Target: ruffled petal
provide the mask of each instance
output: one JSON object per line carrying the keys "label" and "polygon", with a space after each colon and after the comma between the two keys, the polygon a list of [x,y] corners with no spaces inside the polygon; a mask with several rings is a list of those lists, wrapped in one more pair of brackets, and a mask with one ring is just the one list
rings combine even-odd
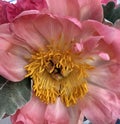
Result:
{"label": "ruffled petal", "polygon": [[111,90],[115,92],[119,95],[120,93],[119,86],[120,88],[120,79],[119,81],[120,73],[120,64],[112,62],[105,62],[101,61],[101,63],[99,60],[98,65],[96,62],[97,66],[93,71],[89,72],[89,77],[88,79],[89,83],[95,84],[96,85],[105,89],[107,89]]}
{"label": "ruffled petal", "polygon": [[101,88],[93,85],[88,85],[89,92],[80,102],[80,107],[82,112],[87,118],[88,119],[94,124],[115,124],[116,120],[120,117],[120,109],[119,104],[120,106],[120,101],[114,92],[104,89]]}
{"label": "ruffled petal", "polygon": [[120,30],[116,29],[116,28],[105,25],[100,23],[96,21],[92,21],[88,20],[90,21],[86,21],[83,23],[84,27],[85,29],[85,27],[89,27],[93,32],[94,30],[94,35],[97,35],[105,37],[99,42],[98,50],[106,53],[109,54],[111,60],[113,60],[119,63],[120,61],[120,52],[119,37],[118,37],[120,34]]}
{"label": "ruffled petal", "polygon": [[0,61],[0,75],[1,75],[9,80],[17,82],[15,81],[18,81],[23,80],[26,74],[26,72],[24,68],[24,67],[27,63],[25,60],[20,57],[14,55],[10,53],[5,52],[1,54],[0,53],[0,58],[2,58],[2,61]]}
{"label": "ruffled petal", "polygon": [[40,101],[37,97],[33,96],[33,98],[24,106],[19,110],[12,116],[11,115],[11,120],[13,124],[17,124],[21,122],[21,123],[26,124],[45,124],[44,114],[45,112],[46,106],[45,104],[40,102]]}
{"label": "ruffled petal", "polygon": [[37,22],[38,21],[35,21],[39,19],[36,19],[39,14],[37,13],[40,13],[36,10],[37,11],[28,11],[27,13],[27,11],[23,13],[17,17],[16,18],[12,24],[10,24],[10,29],[14,35],[13,34],[14,38],[15,38],[19,41],[16,42],[19,42],[18,44],[20,44],[20,41],[21,39],[21,44],[27,45],[32,49],[36,50],[45,46],[47,42],[45,38],[40,34],[38,29],[40,28],[38,24],[37,23],[37,27],[35,26]]}
{"label": "ruffled petal", "polygon": [[79,13],[80,17],[79,18],[81,21],[89,19],[101,21],[103,20],[103,11],[100,0],[83,0],[85,1],[81,0],[78,0],[80,9],[79,8],[80,15]]}
{"label": "ruffled petal", "polygon": [[54,46],[54,43],[57,42],[58,42],[58,40],[61,34],[62,30],[62,26],[58,20],[54,17],[51,15],[44,14],[44,15],[39,16],[35,21],[34,26],[35,24],[35,27],[42,36],[45,37],[46,40]]}
{"label": "ruffled petal", "polygon": [[77,0],[56,0],[58,1],[54,0],[46,0],[48,7],[48,8],[51,13],[56,14],[60,16],[72,16],[78,18],[79,18],[79,5]]}
{"label": "ruffled petal", "polygon": [[81,23],[76,20],[77,19],[63,18],[57,18],[57,19],[60,23],[62,26],[62,31],[59,37],[59,39],[57,43],[56,41],[56,46],[59,46],[60,49],[65,50],[70,48],[74,43],[79,42],[80,37],[81,33]]}
{"label": "ruffled petal", "polygon": [[60,98],[58,98],[55,104],[49,104],[46,109],[45,116],[45,117],[48,122],[48,123],[53,124],[77,124],[77,123],[79,119],[80,114],[80,110],[78,109],[78,105],[72,106],[74,107],[66,108],[62,102],[61,102]]}
{"label": "ruffled petal", "polygon": [[101,3],[99,0],[88,0],[90,1],[86,0],[85,1],[81,0],[56,0],[58,1],[54,0],[47,0],[48,8],[51,13],[56,14],[60,16],[71,16],[83,21],[83,20],[90,19],[101,21],[102,21],[103,16],[102,12],[103,14],[102,10]]}
{"label": "ruffled petal", "polygon": [[[24,68],[24,67],[27,63],[25,59],[25,57],[29,56],[29,53],[26,49],[22,48],[18,47],[20,46],[16,46],[10,42],[15,40],[14,39],[11,35],[11,33],[9,29],[9,24],[4,24],[0,26],[0,47],[1,45],[0,52],[0,59],[1,57],[0,64],[0,75],[1,75],[9,80],[14,81],[19,81],[23,79],[24,79],[24,77],[26,73],[25,69]],[[21,53],[19,50],[20,48],[22,51]]]}

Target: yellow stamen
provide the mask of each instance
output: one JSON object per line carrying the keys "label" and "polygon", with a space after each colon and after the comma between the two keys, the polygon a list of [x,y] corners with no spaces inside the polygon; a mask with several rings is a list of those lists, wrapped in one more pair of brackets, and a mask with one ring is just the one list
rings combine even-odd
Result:
{"label": "yellow stamen", "polygon": [[28,73],[26,76],[26,77],[30,76],[33,80],[33,90],[35,91],[36,97],[37,95],[40,99],[42,101],[48,104],[51,103],[55,103],[57,97],[60,97],[62,102],[67,106],[70,106],[77,103],[78,99],[79,99],[85,96],[88,91],[86,78],[88,77],[87,71],[93,69],[93,67],[86,63],[79,63],[79,64],[74,62],[74,58],[72,58],[71,53],[67,51],[65,52],[63,52],[59,50],[55,50],[51,48],[47,48],[49,49],[45,51],[40,50],[39,52],[33,54],[29,61],[29,64],[25,66],[25,70],[26,69]]}

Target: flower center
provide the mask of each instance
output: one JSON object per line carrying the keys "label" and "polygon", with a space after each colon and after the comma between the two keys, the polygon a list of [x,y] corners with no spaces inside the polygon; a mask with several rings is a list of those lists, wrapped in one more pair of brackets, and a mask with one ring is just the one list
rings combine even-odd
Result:
{"label": "flower center", "polygon": [[38,52],[33,54],[30,59],[29,62],[29,64],[25,66],[25,70],[26,69],[28,73],[26,76],[26,77],[30,76],[33,80],[33,90],[35,91],[36,97],[37,95],[40,99],[42,101],[48,104],[49,103],[53,103],[56,101],[57,97],[60,97],[62,102],[67,106],[69,106],[77,103],[78,99],[83,97],[88,91],[86,78],[88,77],[87,72],[87,71],[92,69],[94,68],[86,63],[78,63],[80,64],[75,63],[73,58],[69,51],[63,52],[59,50],[54,50],[51,48],[50,47],[47,51],[43,51],[41,50]]}

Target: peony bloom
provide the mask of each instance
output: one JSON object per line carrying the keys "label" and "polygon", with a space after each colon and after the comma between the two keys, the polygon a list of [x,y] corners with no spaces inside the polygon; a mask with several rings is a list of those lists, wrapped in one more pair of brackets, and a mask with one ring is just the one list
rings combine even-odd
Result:
{"label": "peony bloom", "polygon": [[[16,114],[12,116],[12,123],[15,124],[80,124],[83,119],[83,115],[87,117],[94,124],[115,124],[116,119],[120,117],[120,82],[119,78],[120,74],[120,40],[119,42],[120,31],[112,27],[110,27],[101,23],[102,19],[102,9],[100,1],[96,0],[58,0],[47,0],[48,10],[50,12],[44,13],[37,10],[32,10],[26,11],[17,16],[12,23],[0,25],[0,59],[1,57],[0,66],[0,75],[14,82],[22,80],[26,77],[30,77],[33,81],[32,87],[34,94],[32,99],[22,108],[16,112]],[[55,5],[59,3],[59,7]]]}
{"label": "peony bloom", "polygon": [[47,8],[47,6],[45,0],[34,0],[36,1],[32,0],[17,0],[16,3],[17,4],[12,4],[12,3],[0,0],[0,24],[1,24],[13,21],[14,18],[22,12],[28,10],[38,10],[42,11],[43,9]]}

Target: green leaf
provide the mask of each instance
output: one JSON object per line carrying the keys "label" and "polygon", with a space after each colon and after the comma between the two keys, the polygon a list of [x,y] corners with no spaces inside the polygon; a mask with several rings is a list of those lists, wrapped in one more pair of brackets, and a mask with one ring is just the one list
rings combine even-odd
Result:
{"label": "green leaf", "polygon": [[120,7],[119,5],[116,9],[115,7],[115,3],[114,2],[110,2],[106,5],[103,5],[104,17],[106,19],[113,23],[118,19],[120,19]]}
{"label": "green leaf", "polygon": [[10,115],[15,113],[17,109],[18,109],[28,102],[30,100],[31,94],[31,82],[29,78],[27,78],[19,82],[13,82],[9,81],[4,78],[0,76],[0,118],[1,120],[4,116],[5,115]]}

